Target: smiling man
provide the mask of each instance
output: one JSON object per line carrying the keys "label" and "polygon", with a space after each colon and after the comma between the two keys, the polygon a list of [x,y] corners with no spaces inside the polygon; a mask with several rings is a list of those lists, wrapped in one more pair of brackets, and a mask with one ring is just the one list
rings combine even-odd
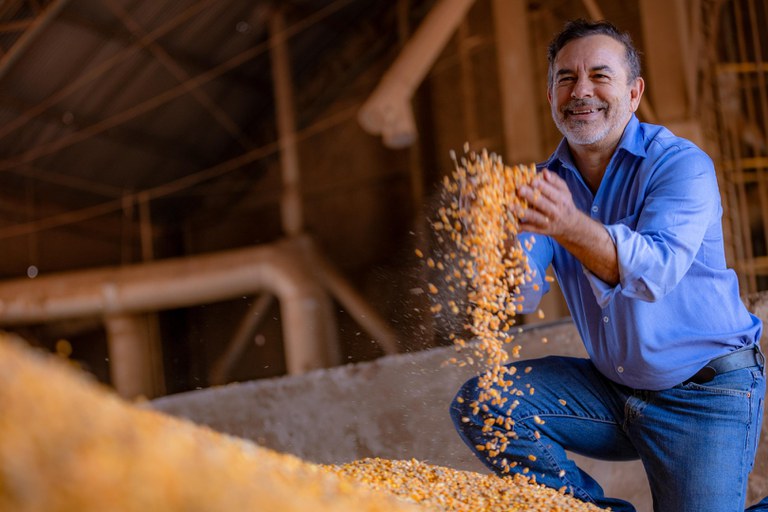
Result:
{"label": "smiling man", "polygon": [[[605,460],[642,460],[648,476],[656,512],[742,512],[745,507],[747,478],[753,465],[760,429],[765,388],[764,359],[759,347],[762,323],[741,303],[736,273],[726,267],[721,222],[722,210],[713,161],[694,144],[659,126],[639,122],[635,114],[644,90],[638,55],[629,36],[609,23],[578,20],[568,24],[549,46],[548,98],[555,123],[565,138],[550,158],[542,164],[535,183],[518,191],[529,207],[520,220],[523,237],[536,239],[527,251],[532,281],[520,292],[526,312],[534,311],[549,285],[542,277],[551,264],[589,357],[585,359],[554,356],[520,363],[521,385],[530,385],[536,393],[510,396],[503,405],[490,404],[476,415],[471,405],[479,396],[477,378],[466,382],[451,405],[451,415],[462,438],[487,466],[503,476],[510,470],[534,476],[538,482],[615,511],[634,511],[632,504],[605,496],[600,485],[569,458],[566,450]],[[514,437],[499,454],[477,449],[496,437],[508,413],[514,421]],[[768,499],[748,510],[768,510]]]}

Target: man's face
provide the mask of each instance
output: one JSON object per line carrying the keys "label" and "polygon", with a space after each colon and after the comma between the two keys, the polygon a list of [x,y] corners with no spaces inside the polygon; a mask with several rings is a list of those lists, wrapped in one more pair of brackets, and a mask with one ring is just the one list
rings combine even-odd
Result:
{"label": "man's face", "polygon": [[572,146],[606,147],[611,149],[617,144],[632,113],[637,109],[644,86],[642,78],[638,78],[628,84],[628,68],[623,44],[606,35],[593,35],[569,41],[557,54],[552,69],[553,79],[547,94],[555,124]]}

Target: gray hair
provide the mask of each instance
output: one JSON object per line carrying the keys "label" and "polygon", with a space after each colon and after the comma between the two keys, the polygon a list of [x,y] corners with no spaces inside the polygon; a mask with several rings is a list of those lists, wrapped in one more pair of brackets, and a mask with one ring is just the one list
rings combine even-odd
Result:
{"label": "gray hair", "polygon": [[625,58],[628,69],[628,82],[632,82],[641,76],[641,66],[639,53],[635,47],[628,32],[622,32],[614,25],[607,21],[591,21],[580,18],[567,23],[561,32],[554,37],[548,47],[548,87],[553,84],[553,67],[555,59],[560,50],[569,42],[573,40],[593,35],[606,35],[623,44],[626,50]]}

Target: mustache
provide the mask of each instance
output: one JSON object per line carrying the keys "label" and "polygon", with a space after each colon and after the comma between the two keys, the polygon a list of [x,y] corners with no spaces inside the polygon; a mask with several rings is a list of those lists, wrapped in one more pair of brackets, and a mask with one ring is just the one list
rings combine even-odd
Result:
{"label": "mustache", "polygon": [[569,102],[561,107],[561,111],[573,110],[582,109],[590,109],[607,108],[607,103],[597,100],[591,100],[577,99]]}

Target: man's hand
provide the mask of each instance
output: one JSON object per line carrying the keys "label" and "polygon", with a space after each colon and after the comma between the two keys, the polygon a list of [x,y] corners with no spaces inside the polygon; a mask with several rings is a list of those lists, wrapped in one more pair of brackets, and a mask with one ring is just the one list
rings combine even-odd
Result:
{"label": "man's hand", "polygon": [[573,230],[577,215],[581,213],[574,205],[571,193],[564,180],[548,170],[546,168],[536,176],[531,185],[524,185],[518,192],[518,196],[526,201],[529,209],[521,215],[520,222],[520,230],[544,234],[557,238]]}
{"label": "man's hand", "polygon": [[608,284],[615,285],[620,279],[616,249],[612,239],[603,225],[576,208],[570,191],[565,181],[545,168],[531,184],[521,187],[518,192],[520,198],[526,200],[529,209],[517,212],[520,218],[519,231],[526,231],[550,236],[570,252],[589,270]]}

